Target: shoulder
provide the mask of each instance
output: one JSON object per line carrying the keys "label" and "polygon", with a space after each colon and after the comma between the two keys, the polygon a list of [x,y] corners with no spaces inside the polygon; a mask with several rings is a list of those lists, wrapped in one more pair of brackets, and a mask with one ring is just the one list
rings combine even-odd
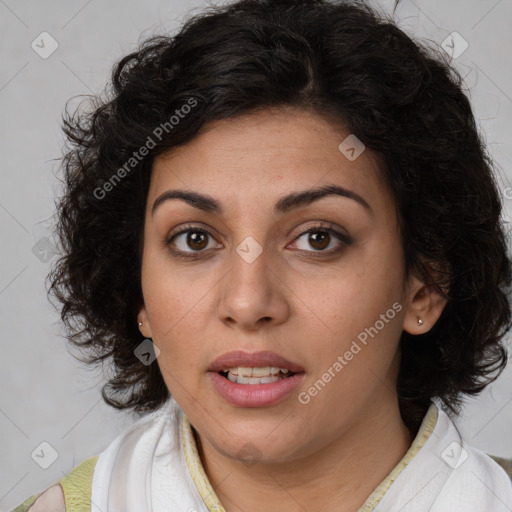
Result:
{"label": "shoulder", "polygon": [[[512,510],[512,482],[510,477],[502,466],[487,454],[468,443],[461,437],[457,440],[451,440],[447,446],[440,446],[440,455],[444,462],[449,466],[447,475],[438,498],[435,503],[443,506],[447,510],[460,510],[465,506],[467,510],[491,510],[495,512],[508,511]],[[434,505],[432,512],[437,510]],[[457,430],[455,426],[450,428]]]}
{"label": "shoulder", "polygon": [[27,512],[66,512],[64,493],[61,486],[57,483],[45,491],[40,495],[28,510]]}
{"label": "shoulder", "polygon": [[489,456],[503,468],[511,480],[512,482],[512,458],[508,459],[493,455],[489,454]]}
{"label": "shoulder", "polygon": [[[76,466],[57,483],[43,492],[35,494],[11,512],[37,512],[45,510],[49,512],[81,512],[91,509],[91,499],[95,491],[99,500],[103,499],[111,481],[116,475],[124,475],[127,470],[126,461],[133,460],[136,465],[147,464],[150,471],[153,459],[178,453],[181,446],[180,433],[181,421],[183,417],[181,410],[172,399],[165,406],[136,420],[130,427],[122,432],[98,455],[88,459]],[[163,484],[166,484],[167,473],[163,477]],[[161,436],[165,436],[164,442],[160,443]],[[156,450],[148,450],[148,446],[152,446]]]}
{"label": "shoulder", "polygon": [[94,471],[98,456],[95,456],[88,459],[76,466],[58,482],[47,489],[43,492],[30,497],[22,504],[16,508],[13,512],[80,512],[91,509],[91,488]]}
{"label": "shoulder", "polygon": [[512,510],[512,482],[503,468],[489,456],[480,450],[463,442],[463,463],[452,471],[443,489],[446,500],[454,507],[465,505],[471,505],[471,510],[491,510],[495,512],[503,512]]}
{"label": "shoulder", "polygon": [[[466,459],[460,467],[468,466],[460,476],[464,475],[466,482],[480,487],[482,492],[499,499],[501,497],[503,502],[510,506],[512,503],[512,482],[510,477],[502,466],[487,454],[481,450],[463,441],[462,445],[467,454],[463,454]],[[452,473],[457,475],[457,469]]]}

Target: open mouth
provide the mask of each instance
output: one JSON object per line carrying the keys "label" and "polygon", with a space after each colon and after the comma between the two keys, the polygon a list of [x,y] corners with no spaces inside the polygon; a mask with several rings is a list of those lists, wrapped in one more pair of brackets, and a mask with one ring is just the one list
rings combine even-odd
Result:
{"label": "open mouth", "polygon": [[227,368],[218,373],[233,383],[251,385],[268,384],[291,377],[296,374],[286,368],[270,367],[243,367]]}

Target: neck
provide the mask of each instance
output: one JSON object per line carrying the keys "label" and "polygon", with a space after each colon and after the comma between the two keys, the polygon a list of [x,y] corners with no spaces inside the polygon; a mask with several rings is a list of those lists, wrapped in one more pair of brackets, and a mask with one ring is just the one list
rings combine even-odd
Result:
{"label": "neck", "polygon": [[290,462],[269,462],[262,460],[250,467],[238,460],[231,459],[220,453],[210,444],[196,433],[198,450],[208,477],[216,493],[227,512],[254,512],[262,510],[286,510],[291,512],[309,510],[321,510],[325,512],[353,512],[359,510],[369,496],[398,463],[408,450],[414,437],[402,421],[395,395],[392,402],[381,403],[380,407],[360,416],[349,429],[327,446],[304,458]]}

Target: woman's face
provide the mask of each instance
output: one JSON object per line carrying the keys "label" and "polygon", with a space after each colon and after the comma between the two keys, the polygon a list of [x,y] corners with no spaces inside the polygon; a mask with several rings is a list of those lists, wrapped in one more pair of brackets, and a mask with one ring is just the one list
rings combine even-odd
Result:
{"label": "woman's face", "polygon": [[[339,146],[349,135],[314,114],[285,108],[214,122],[188,145],[155,159],[147,202],[142,269],[144,305],[139,314],[143,334],[151,338],[160,351],[157,361],[170,392],[183,409],[203,441],[230,458],[245,459],[251,451],[265,461],[294,460],[320,449],[397,402],[395,391],[399,360],[398,345],[411,300],[410,283],[404,283],[404,265],[393,197],[378,177],[377,163],[371,152],[352,145],[350,137],[339,150]],[[336,188],[340,194],[310,194],[323,187]],[[196,197],[187,201],[170,195],[176,191]]]}

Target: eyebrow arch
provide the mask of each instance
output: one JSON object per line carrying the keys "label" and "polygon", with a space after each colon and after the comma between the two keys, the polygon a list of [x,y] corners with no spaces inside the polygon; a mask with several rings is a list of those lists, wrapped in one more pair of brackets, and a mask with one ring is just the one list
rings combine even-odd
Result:
{"label": "eyebrow arch", "polygon": [[[318,188],[295,192],[281,198],[274,206],[274,212],[280,214],[284,214],[294,209],[308,205],[320,199],[331,195],[335,195],[354,200],[364,207],[367,211],[373,213],[369,204],[359,195],[352,191],[336,185],[326,185]],[[201,210],[222,215],[223,209],[220,202],[210,196],[188,191],[178,190],[169,190],[161,194],[154,202],[152,208],[152,216],[161,204],[170,199],[180,199],[186,202],[190,205]]]}

